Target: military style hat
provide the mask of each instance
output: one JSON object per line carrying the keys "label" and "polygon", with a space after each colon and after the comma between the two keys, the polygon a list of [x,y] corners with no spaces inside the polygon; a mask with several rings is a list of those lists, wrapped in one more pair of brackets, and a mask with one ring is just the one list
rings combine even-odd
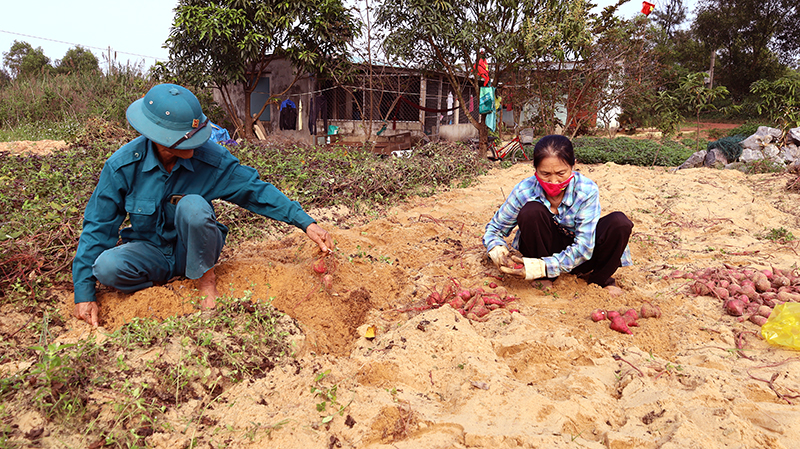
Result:
{"label": "military style hat", "polygon": [[152,141],[166,147],[180,150],[197,148],[203,144],[209,139],[212,129],[208,126],[209,120],[203,113],[200,103],[194,94],[184,87],[173,84],[160,84],[151,88],[144,97],[133,102],[126,111],[127,120],[137,131]]}

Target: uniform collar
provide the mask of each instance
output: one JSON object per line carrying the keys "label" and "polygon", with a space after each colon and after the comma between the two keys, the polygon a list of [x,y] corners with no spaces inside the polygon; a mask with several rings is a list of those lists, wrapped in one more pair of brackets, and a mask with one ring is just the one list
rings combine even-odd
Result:
{"label": "uniform collar", "polygon": [[[142,167],[142,171],[147,172],[159,168],[166,171],[157,156],[157,151],[153,142],[148,139],[146,142],[147,149],[146,149]],[[178,159],[172,170],[174,173],[180,166],[191,172],[195,172],[192,161],[193,157],[189,159]]]}

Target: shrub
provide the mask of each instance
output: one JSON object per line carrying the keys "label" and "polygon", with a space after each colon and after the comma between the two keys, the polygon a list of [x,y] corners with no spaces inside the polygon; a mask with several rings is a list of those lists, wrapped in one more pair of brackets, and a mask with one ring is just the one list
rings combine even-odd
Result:
{"label": "shrub", "polygon": [[612,162],[620,164],[643,166],[677,166],[683,163],[694,151],[679,143],[671,141],[661,143],[650,140],[633,139],[628,137],[618,137],[614,139],[607,139],[587,137],[573,139],[576,158],[579,162],[589,164]]}

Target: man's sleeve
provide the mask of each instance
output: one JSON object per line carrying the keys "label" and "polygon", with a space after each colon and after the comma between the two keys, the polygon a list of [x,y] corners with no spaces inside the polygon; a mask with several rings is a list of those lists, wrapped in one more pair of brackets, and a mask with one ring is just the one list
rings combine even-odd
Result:
{"label": "man's sleeve", "polygon": [[305,231],[308,226],[316,221],[303,210],[299,202],[291,200],[273,185],[260,179],[258,172],[254,168],[236,163],[229,171],[230,173],[226,176],[227,182],[222,181],[219,185],[225,185],[224,190],[220,198],[231,202],[251,211],[267,217],[293,225]]}
{"label": "man's sleeve", "polygon": [[92,267],[95,261],[102,252],[115,246],[119,238],[119,228],[125,217],[124,206],[124,194],[113,170],[107,164],[101,173],[100,180],[87,205],[84,215],[83,227],[77,251],[73,263],[73,282],[75,303],[96,301],[96,279],[93,274]]}

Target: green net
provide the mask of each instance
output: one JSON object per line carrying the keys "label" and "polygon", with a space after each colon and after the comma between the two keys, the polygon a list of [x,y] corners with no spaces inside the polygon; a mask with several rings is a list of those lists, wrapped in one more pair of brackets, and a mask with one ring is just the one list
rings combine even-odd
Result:
{"label": "green net", "polygon": [[712,142],[709,142],[707,146],[707,150],[710,151],[715,148],[719,149],[724,155],[728,161],[732,162],[738,160],[742,153],[743,149],[740,143],[748,136],[740,135],[735,135],[733,136],[724,137]]}

